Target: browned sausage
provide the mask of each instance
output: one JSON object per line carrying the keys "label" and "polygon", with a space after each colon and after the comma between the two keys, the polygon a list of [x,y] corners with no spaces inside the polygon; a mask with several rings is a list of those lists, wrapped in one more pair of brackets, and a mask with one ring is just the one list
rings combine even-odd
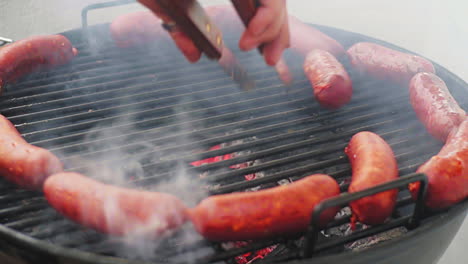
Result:
{"label": "browned sausage", "polygon": [[138,236],[150,238],[158,238],[180,227],[187,220],[186,207],[178,198],[169,194],[154,192],[127,189],[104,184],[80,174],[71,172],[65,172],[52,175],[47,179],[44,185],[44,193],[50,205],[67,217],[83,225],[109,234],[120,235]]}
{"label": "browned sausage", "polygon": [[42,70],[69,63],[78,53],[67,38],[61,35],[42,35],[30,37],[7,45],[0,49],[0,95],[7,82],[13,82],[19,79],[20,77],[38,70]]}
{"label": "browned sausage", "polygon": [[40,189],[48,176],[63,170],[62,165],[59,159],[49,151],[42,148],[31,145],[24,140],[11,122],[0,114],[0,174],[8,180],[26,188],[35,189]]}
{"label": "browned sausage", "polygon": [[404,85],[407,85],[411,78],[418,72],[428,72],[435,73],[435,69],[431,62],[421,57],[414,55],[397,51],[380,45],[375,43],[363,42],[359,42],[350,47],[347,52],[348,56],[350,59],[352,66],[362,73],[365,73],[370,75],[377,79],[383,80],[387,80]]}
{"label": "browned sausage", "polygon": [[460,107],[452,96],[444,81],[434,74],[430,73],[417,73],[411,80],[409,86],[410,101],[418,117],[431,135],[440,140],[445,142],[449,133],[461,123],[466,117],[466,112],[462,109]]}
{"label": "browned sausage", "polygon": [[352,82],[347,72],[338,60],[330,53],[326,51],[316,49],[307,54],[304,64],[304,70],[313,87],[315,97],[322,106],[332,109],[337,109],[350,101],[352,96]]}
{"label": "browned sausage", "polygon": [[[371,132],[366,131],[357,133],[353,136],[345,150],[346,153],[351,163],[352,169],[352,180],[348,191],[352,193],[364,190],[393,180],[398,178],[398,166],[391,147],[379,136]],[[356,200],[350,203],[353,214],[352,222],[358,220],[362,223],[372,225],[383,223],[392,213],[396,202],[397,194],[398,190],[394,189]]]}
{"label": "browned sausage", "polygon": [[[446,143],[437,155],[434,156],[418,168],[417,172],[426,174],[429,182],[425,203],[427,207],[434,209],[443,209],[462,201],[468,197],[468,119],[464,120],[457,129],[456,127],[449,135]],[[408,185],[414,198],[416,198],[419,190],[420,185],[419,182]]]}
{"label": "browned sausage", "polygon": [[[335,180],[329,176],[321,174],[316,174],[297,181],[291,184],[260,191],[235,193],[212,196],[205,199],[195,208],[190,210],[191,219],[197,231],[207,239],[215,241],[222,241],[255,240],[268,238],[281,235],[293,235],[306,231],[314,207],[325,199],[339,195],[340,191],[339,187]],[[321,225],[325,224],[333,219],[339,208],[330,208],[321,215]]]}

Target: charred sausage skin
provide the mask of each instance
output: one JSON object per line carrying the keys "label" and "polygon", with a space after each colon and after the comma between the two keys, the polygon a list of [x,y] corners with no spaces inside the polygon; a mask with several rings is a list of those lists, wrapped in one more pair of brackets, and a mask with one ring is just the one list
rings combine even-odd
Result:
{"label": "charred sausage skin", "polygon": [[[311,214],[315,206],[325,199],[339,195],[340,191],[339,187],[335,180],[329,176],[321,174],[315,174],[307,177],[290,184],[260,191],[225,194],[212,196],[205,199],[197,206],[189,211],[190,217],[197,231],[206,238],[213,241],[259,240],[281,235],[292,235],[306,231],[310,222]],[[337,212],[339,208],[330,208],[321,215],[321,224],[325,224],[333,218]]]}
{"label": "charred sausage skin", "polygon": [[353,67],[362,73],[368,74],[377,79],[390,81],[407,86],[412,77],[419,72],[426,72],[435,73],[435,69],[431,62],[419,56],[405,53],[385,47],[375,43],[365,42],[359,42],[350,47],[347,51],[347,54]]}
{"label": "charred sausage skin", "polygon": [[67,217],[83,225],[108,234],[119,235],[139,236],[151,238],[158,238],[178,228],[187,220],[186,207],[178,198],[170,194],[129,189],[104,184],[80,174],[72,172],[65,172],[51,175],[44,184],[44,194],[50,205]]}
{"label": "charred sausage skin", "polygon": [[[392,149],[380,136],[372,132],[364,131],[356,134],[352,137],[345,151],[351,163],[352,171],[352,179],[348,191],[351,193],[361,191],[393,180],[398,178],[398,166]],[[393,189],[351,202],[350,205],[353,215],[352,222],[359,221],[365,224],[374,225],[383,223],[392,213],[395,207],[398,190]]]}
{"label": "charred sausage skin", "polygon": [[444,81],[436,75],[431,73],[418,73],[410,80],[409,89],[410,101],[419,119],[425,126],[428,132],[434,137],[444,142],[446,141],[447,137],[452,130],[460,125],[461,122],[466,119],[466,113],[457,103],[451,94]]}
{"label": "charred sausage skin", "polygon": [[61,35],[40,35],[23,39],[5,46],[0,49],[0,93],[3,92],[3,88],[7,83],[16,81],[23,76],[32,72],[51,68],[69,63],[78,53],[77,49],[73,47],[70,41],[65,37]]}
{"label": "charred sausage skin", "polygon": [[9,120],[0,114],[0,174],[8,180],[28,189],[41,189],[42,185],[46,178],[52,174],[63,170],[62,164],[58,158],[48,150],[27,143]]}
{"label": "charred sausage skin", "polygon": [[[462,201],[468,197],[468,119],[464,120],[457,129],[456,127],[449,135],[446,143],[437,155],[435,155],[418,168],[417,172],[426,174],[428,178],[428,187],[425,199],[425,203],[428,208],[437,209],[443,209]],[[417,197],[420,186],[419,182],[409,184],[409,190],[411,191],[413,198]]]}
{"label": "charred sausage skin", "polygon": [[335,109],[339,108],[350,101],[352,96],[352,82],[347,72],[339,61],[330,53],[326,51],[316,49],[308,53],[304,62],[304,70],[306,75],[313,86],[314,96],[323,107],[331,109]]}

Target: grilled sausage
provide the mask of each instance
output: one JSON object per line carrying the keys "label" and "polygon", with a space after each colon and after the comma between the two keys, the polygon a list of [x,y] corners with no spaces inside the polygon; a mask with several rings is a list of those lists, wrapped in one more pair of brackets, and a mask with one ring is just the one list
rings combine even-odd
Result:
{"label": "grilled sausage", "polygon": [[71,61],[78,53],[67,38],[61,35],[42,35],[30,37],[7,45],[0,49],[0,95],[3,90],[3,87],[9,82],[13,82],[19,79],[20,77],[38,70],[48,69],[57,66],[65,64]]}
{"label": "grilled sausage", "polygon": [[[348,190],[351,193],[361,191],[393,180],[398,178],[398,166],[391,147],[382,138],[376,134],[368,131],[363,131],[354,135],[345,149],[345,151],[351,163],[352,169],[352,180]],[[350,206],[353,213],[352,222],[358,220],[362,223],[372,225],[381,224],[390,216],[393,211],[396,201],[398,190],[394,189],[383,192],[351,202]]]}
{"label": "grilled sausage", "polygon": [[347,72],[341,64],[333,55],[326,51],[316,49],[307,54],[304,64],[304,70],[313,87],[315,97],[322,106],[332,109],[337,109],[350,101],[352,96],[352,82]]}
{"label": "grilled sausage", "polygon": [[71,172],[64,172],[53,175],[47,179],[44,185],[45,196],[50,205],[67,217],[83,225],[108,234],[119,235],[138,236],[148,238],[156,238],[165,235],[181,226],[186,220],[186,207],[178,198],[169,194],[155,192],[132,190],[104,184],[80,174]]}
{"label": "grilled sausage", "polygon": [[[196,230],[206,238],[213,241],[228,241],[264,239],[280,235],[292,235],[306,231],[310,221],[311,214],[315,206],[325,199],[339,195],[340,191],[339,187],[335,180],[329,176],[321,174],[306,177],[291,184],[260,191],[235,193],[212,196],[205,199],[189,213]],[[321,215],[321,225],[325,224],[333,218],[337,212],[339,208],[330,208]]]}
{"label": "grilled sausage", "polygon": [[414,55],[397,51],[374,43],[364,42],[359,42],[350,47],[347,51],[352,66],[358,70],[359,72],[368,74],[377,79],[384,80],[388,80],[399,84],[406,85],[415,74],[419,72],[426,72],[435,73],[435,69],[431,62],[421,57]]}
{"label": "grilled sausage", "polygon": [[11,122],[0,114],[0,174],[8,180],[26,188],[33,189],[40,189],[44,181],[49,175],[62,171],[62,165],[59,159],[49,151],[30,144],[24,140]]}
{"label": "grilled sausage", "polygon": [[152,12],[144,10],[146,11],[138,11],[122,15],[113,20],[110,26],[110,32],[116,46],[120,48],[130,48],[153,42],[165,38],[169,39],[169,34],[161,27],[161,20],[156,17]]}
{"label": "grilled sausage", "polygon": [[[201,51],[199,50],[191,39],[176,28],[169,30],[169,34],[174,41],[177,46],[183,54],[184,54],[188,61],[193,63],[198,61],[201,56]],[[172,20],[168,17],[170,16],[165,15],[163,11],[159,6],[156,1],[150,0],[137,0],[141,3],[148,8],[160,18],[164,22],[168,24],[172,24]],[[148,23],[154,23],[153,21]],[[136,26],[140,26],[137,23]]]}
{"label": "grilled sausage", "polygon": [[290,45],[291,49],[305,56],[311,51],[315,49],[325,50],[337,57],[345,53],[343,46],[339,42],[315,28],[311,26],[305,24],[298,19],[290,15],[288,20],[289,24],[290,36]]}
{"label": "grilled sausage", "polygon": [[[449,135],[446,143],[437,155],[434,156],[418,168],[417,172],[426,174],[429,182],[427,192],[425,199],[425,203],[428,208],[437,209],[443,209],[462,201],[468,197],[468,119],[464,120],[457,129],[456,127]],[[409,190],[411,191],[413,198],[417,197],[420,186],[419,182],[409,184]]]}
{"label": "grilled sausage", "polygon": [[444,81],[434,74],[430,73],[417,73],[411,80],[409,86],[410,101],[418,117],[431,135],[440,140],[445,142],[449,133],[461,123],[466,117],[466,112],[460,108],[448,89]]}

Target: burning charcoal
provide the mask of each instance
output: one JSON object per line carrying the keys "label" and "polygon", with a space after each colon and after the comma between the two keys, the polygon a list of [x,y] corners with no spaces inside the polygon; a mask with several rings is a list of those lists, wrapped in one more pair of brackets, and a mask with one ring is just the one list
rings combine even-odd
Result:
{"label": "burning charcoal", "polygon": [[[275,245],[252,252],[249,252],[241,255],[234,258],[234,262],[240,264],[249,264],[259,259],[262,259],[274,250],[277,245]],[[203,165],[230,159],[240,156],[247,155],[251,153],[250,149],[232,153],[197,161],[191,163],[192,166],[203,166]],[[210,150],[214,150],[236,145],[255,140],[257,138],[253,137],[252,138],[244,139],[218,145],[211,147]],[[283,185],[291,183],[291,179],[284,179],[275,183],[269,184],[273,186],[262,185],[251,188],[244,191],[255,191],[267,187],[273,187],[278,185]],[[259,160],[255,160],[229,166],[232,169],[242,169],[257,165],[262,162]],[[249,244],[248,242],[230,242],[226,243],[222,243],[221,246],[225,251],[233,248],[237,248],[245,246]],[[257,172],[245,175],[244,176],[245,180],[249,181],[266,176],[264,172]],[[202,178],[206,177],[210,172],[204,172],[199,175]],[[214,186],[206,186],[207,189],[215,189],[219,187],[219,185]]]}
{"label": "burning charcoal", "polygon": [[[238,256],[234,258],[235,263],[240,264],[249,264],[259,259],[262,259],[274,250],[277,246],[278,245],[272,245],[274,246],[267,247],[263,249],[257,250],[253,252],[248,252]],[[222,248],[225,250],[229,250],[235,248],[240,248],[248,245],[249,243],[250,242],[239,241],[237,242],[232,242],[222,243]]]}
{"label": "burning charcoal", "polygon": [[[325,237],[340,236],[344,236],[348,235],[352,232],[349,222],[345,224],[331,228],[321,231],[321,232]],[[351,216],[351,210],[349,207],[345,207],[339,211],[335,217],[335,219],[338,219],[344,217]]]}

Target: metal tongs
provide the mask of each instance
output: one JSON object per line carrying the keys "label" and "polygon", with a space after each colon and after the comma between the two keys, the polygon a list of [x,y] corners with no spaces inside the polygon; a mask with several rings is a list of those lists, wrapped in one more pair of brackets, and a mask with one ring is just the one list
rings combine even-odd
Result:
{"label": "metal tongs", "polygon": [[[168,17],[170,17],[174,24],[192,40],[199,50],[203,53],[210,59],[217,60],[227,74],[231,76],[233,80],[237,82],[243,90],[250,90],[255,87],[255,83],[248,75],[245,69],[239,63],[229,49],[225,49],[221,31],[211,21],[209,17],[205,12],[202,6],[195,0],[186,0],[182,1],[174,0],[154,0],[160,7]],[[260,6],[258,0],[231,0],[231,1],[244,24],[247,26],[256,13],[258,7]],[[261,46],[259,50],[261,53]]]}

